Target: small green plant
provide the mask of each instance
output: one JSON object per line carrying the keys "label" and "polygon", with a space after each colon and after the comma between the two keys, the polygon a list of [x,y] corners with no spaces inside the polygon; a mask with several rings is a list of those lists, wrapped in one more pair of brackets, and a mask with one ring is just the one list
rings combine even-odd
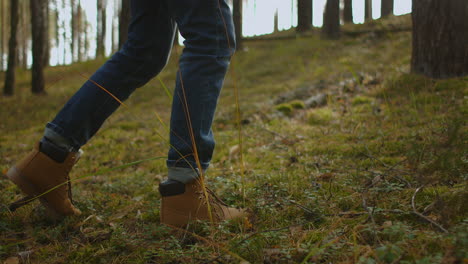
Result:
{"label": "small green plant", "polygon": [[330,109],[326,108],[322,108],[320,109],[315,109],[309,112],[307,116],[308,122],[311,125],[325,125],[329,123],[334,119],[334,115],[332,111]]}
{"label": "small green plant", "polygon": [[372,98],[365,96],[357,96],[352,99],[352,105],[355,106],[365,104],[371,104],[374,100]]}
{"label": "small green plant", "polygon": [[293,108],[290,104],[284,103],[282,104],[280,104],[275,107],[276,110],[288,116],[292,114],[293,112]]}
{"label": "small green plant", "polygon": [[304,109],[305,107],[305,105],[303,101],[299,100],[294,100],[289,103],[293,109]]}
{"label": "small green plant", "polygon": [[378,258],[381,262],[386,263],[393,263],[399,259],[403,253],[403,251],[401,248],[394,244],[388,244],[377,248],[375,251]]}

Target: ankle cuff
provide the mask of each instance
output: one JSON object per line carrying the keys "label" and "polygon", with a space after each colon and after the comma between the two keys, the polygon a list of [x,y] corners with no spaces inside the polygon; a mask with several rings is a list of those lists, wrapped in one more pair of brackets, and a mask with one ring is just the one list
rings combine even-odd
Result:
{"label": "ankle cuff", "polygon": [[190,183],[198,179],[200,176],[199,170],[197,168],[193,169],[192,168],[176,167],[168,167],[168,177],[170,180],[174,180],[185,184]]}
{"label": "ankle cuff", "polygon": [[66,138],[55,131],[52,128],[46,127],[44,131],[44,133],[43,137],[45,138],[56,146],[66,150],[70,152],[75,152],[80,148],[75,148],[71,142],[71,141]]}
{"label": "ankle cuff", "polygon": [[44,137],[44,138],[41,139],[39,146],[39,151],[45,154],[50,158],[59,163],[63,163],[67,157],[70,152],[65,149],[58,146]]}

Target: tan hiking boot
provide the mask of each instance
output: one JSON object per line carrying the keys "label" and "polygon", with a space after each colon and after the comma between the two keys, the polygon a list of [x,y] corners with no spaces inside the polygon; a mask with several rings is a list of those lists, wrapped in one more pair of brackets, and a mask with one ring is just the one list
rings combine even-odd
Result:
{"label": "tan hiking boot", "polygon": [[[173,180],[169,180],[160,184],[159,188],[162,198],[160,217],[161,219],[161,223],[176,227],[185,227],[188,223],[199,220],[206,221],[212,221],[215,223],[225,220],[236,219],[247,216],[247,214],[244,210],[229,207],[210,190],[206,188],[209,203],[209,207],[203,189],[199,180],[186,184]],[[211,211],[211,217],[210,215],[208,207]]]}
{"label": "tan hiking boot", "polygon": [[37,197],[48,211],[49,215],[54,218],[71,215],[77,215],[81,214],[80,210],[75,207],[72,202],[71,185],[69,175],[70,171],[79,158],[80,152],[67,152],[58,162],[39,150],[42,143],[37,143],[34,148],[27,156],[8,171],[6,176],[18,186],[18,187],[28,196],[15,202],[10,205],[10,210],[13,211],[20,207],[34,201]]}

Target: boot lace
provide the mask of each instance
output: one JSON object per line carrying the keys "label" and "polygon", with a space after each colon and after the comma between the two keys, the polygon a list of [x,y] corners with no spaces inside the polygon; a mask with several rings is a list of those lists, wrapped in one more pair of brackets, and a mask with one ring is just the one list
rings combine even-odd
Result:
{"label": "boot lace", "polygon": [[206,191],[208,198],[207,200],[206,198],[203,189],[197,192],[197,193],[202,201],[205,205],[209,203],[212,213],[214,210],[214,213],[218,219],[222,219],[224,216],[224,212],[222,209],[223,206],[227,206],[211,189],[205,186]]}

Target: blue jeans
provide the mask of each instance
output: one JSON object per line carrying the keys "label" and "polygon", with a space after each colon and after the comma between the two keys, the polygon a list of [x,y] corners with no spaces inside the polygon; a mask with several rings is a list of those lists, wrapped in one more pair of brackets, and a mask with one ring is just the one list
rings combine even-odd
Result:
{"label": "blue jeans", "polygon": [[231,12],[225,0],[131,0],[132,20],[129,29],[128,39],[121,50],[115,53],[81,88],[66,104],[54,119],[46,125],[45,137],[54,142],[65,142],[70,146],[70,150],[78,150],[96,133],[103,123],[119,106],[119,102],[96,85],[104,87],[121,101],[126,100],[135,89],[144,85],[161,71],[168,62],[177,26],[185,40],[185,47],[180,58],[172,106],[170,126],[170,148],[168,154],[167,164],[169,171],[169,178],[187,183],[198,176],[194,145],[197,151],[202,171],[207,168],[211,159],[215,144],[211,127],[219,95],[230,60],[235,48],[235,39]]}

